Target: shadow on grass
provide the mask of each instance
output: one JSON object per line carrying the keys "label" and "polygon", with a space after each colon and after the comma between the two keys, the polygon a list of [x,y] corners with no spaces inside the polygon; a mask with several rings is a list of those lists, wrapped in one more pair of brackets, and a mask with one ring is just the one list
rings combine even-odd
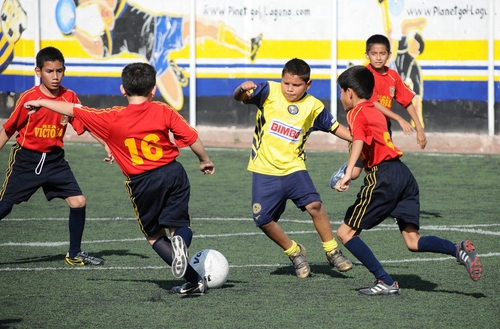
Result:
{"label": "shadow on grass", "polygon": [[433,219],[438,218],[442,218],[442,215],[438,212],[423,211],[421,210],[420,214],[421,218],[424,218],[429,219],[429,218]]}
{"label": "shadow on grass", "polygon": [[[89,279],[89,281],[102,281],[125,282],[148,283],[157,285],[161,289],[165,291],[161,292],[154,292],[152,296],[148,298],[149,301],[156,302],[162,301],[162,294],[166,293],[168,295],[178,295],[171,292],[172,288],[179,285],[183,283],[183,281],[175,280],[140,280],[118,279],[101,279]],[[208,289],[208,292],[215,290],[220,290],[233,288],[236,285],[233,283],[241,283],[242,281],[228,281],[220,287],[212,289]],[[180,297],[185,298],[190,298],[202,296],[199,294],[194,294],[192,295],[179,295]]]}
{"label": "shadow on grass", "polygon": [[[18,260],[5,262],[0,263],[0,265],[4,265],[27,264],[34,263],[55,262],[59,261],[64,260],[65,255],[59,254],[54,255],[49,255],[36,257],[22,258]],[[105,260],[107,256],[133,256],[138,257],[144,259],[148,259],[151,257],[136,253],[132,253],[127,250],[104,250],[100,252],[90,252],[89,255],[101,258]]]}
{"label": "shadow on grass", "polygon": [[401,289],[402,290],[412,289],[418,291],[432,292],[436,292],[454,294],[473,297],[474,298],[486,298],[487,296],[482,293],[476,292],[472,292],[470,293],[457,290],[450,290],[436,289],[439,285],[433,282],[421,279],[418,275],[404,275],[394,275],[392,276],[394,280],[398,281]]}
{"label": "shadow on grass", "polygon": [[14,328],[13,327],[14,324],[18,324],[22,322],[24,320],[20,319],[0,319],[0,329]]}

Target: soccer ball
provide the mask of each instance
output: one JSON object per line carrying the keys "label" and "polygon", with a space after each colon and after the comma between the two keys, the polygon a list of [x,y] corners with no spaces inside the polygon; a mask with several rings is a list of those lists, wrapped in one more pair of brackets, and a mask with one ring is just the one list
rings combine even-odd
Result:
{"label": "soccer ball", "polygon": [[210,249],[205,249],[198,252],[192,257],[190,261],[190,265],[203,277],[207,280],[208,288],[218,288],[222,286],[226,281],[229,274],[229,265],[227,260],[223,254],[216,250]]}

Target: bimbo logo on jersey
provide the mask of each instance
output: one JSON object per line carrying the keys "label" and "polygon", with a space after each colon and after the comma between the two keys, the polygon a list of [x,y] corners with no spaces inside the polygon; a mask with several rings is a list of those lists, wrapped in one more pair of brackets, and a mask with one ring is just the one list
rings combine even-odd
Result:
{"label": "bimbo logo on jersey", "polygon": [[281,138],[294,142],[297,142],[300,136],[302,129],[296,128],[279,121],[275,120],[273,120],[270,125],[270,130],[269,128],[270,133]]}

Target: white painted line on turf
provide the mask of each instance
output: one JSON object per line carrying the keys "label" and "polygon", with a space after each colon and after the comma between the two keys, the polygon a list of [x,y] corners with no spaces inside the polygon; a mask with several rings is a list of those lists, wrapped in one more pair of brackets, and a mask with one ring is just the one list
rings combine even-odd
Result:
{"label": "white painted line on turf", "polygon": [[[500,236],[500,231],[488,231],[480,229],[476,229],[475,227],[498,227],[500,224],[477,224],[475,225],[442,225],[422,226],[420,230],[439,231],[452,231],[483,235]],[[68,241],[33,242],[10,242],[1,243],[0,246],[7,246],[46,247],[54,247],[67,245]],[[246,232],[217,234],[195,234],[193,238],[214,238],[227,237],[250,236],[259,236],[263,234],[261,231],[256,230],[255,232]],[[83,241],[83,244],[112,243],[121,242],[129,242],[144,241],[144,237],[140,237],[136,238],[120,239],[99,240]],[[382,224],[372,229],[368,230],[363,234],[368,234],[371,232],[392,230],[393,231],[397,231],[399,230],[397,226],[393,224]],[[286,231],[287,234],[291,235],[314,234],[318,233],[314,230],[303,230],[301,231]]]}
{"label": "white painted line on turf", "polygon": [[[66,266],[62,267],[36,267],[32,268],[12,267],[0,268],[0,272],[29,271],[49,271],[72,270],[100,271],[121,270],[161,270],[168,269],[170,266],[154,266],[132,267],[119,267],[97,266],[89,266],[79,267]],[[427,258],[416,258],[397,260],[382,260],[379,262],[388,264],[401,263],[424,262],[456,260],[455,258],[450,256],[445,257]],[[255,264],[233,265],[229,265],[230,268],[246,268],[269,267],[292,266],[292,265],[288,263],[284,264],[276,263],[274,264]],[[500,252],[489,252],[491,253],[479,254],[477,255],[482,258],[489,257],[496,257],[500,256]],[[330,265],[326,263],[310,263],[310,265],[319,266],[326,266],[330,267]],[[355,261],[354,264],[361,265],[361,263]]]}

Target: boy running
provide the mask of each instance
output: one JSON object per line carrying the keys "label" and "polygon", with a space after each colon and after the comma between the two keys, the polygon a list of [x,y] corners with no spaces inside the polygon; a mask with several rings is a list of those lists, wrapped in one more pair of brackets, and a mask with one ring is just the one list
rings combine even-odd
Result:
{"label": "boy running", "polygon": [[399,293],[399,284],[387,273],[366,244],[360,239],[361,231],[375,227],[388,217],[395,218],[407,248],[413,252],[431,252],[451,255],[464,265],[473,281],[478,281],[482,274],[482,265],[476,254],[473,241],[465,240],[456,244],[435,236],[420,236],[419,231],[419,219],[420,209],[418,184],[409,169],[400,159],[402,152],[393,145],[384,116],[378,111],[370,100],[375,82],[371,71],[363,66],[354,66],[343,72],[338,79],[342,103],[347,113],[347,119],[353,141],[345,176],[339,180],[335,187],[337,191],[344,192],[349,188],[352,178],[352,172],[358,159],[361,159],[367,173],[360,191],[354,204],[348,208],[343,222],[337,230],[337,237],[352,254],[375,276],[375,282],[373,286],[358,291],[363,295],[391,295]]}
{"label": "boy running", "polygon": [[304,246],[289,238],[277,222],[284,211],[287,200],[292,200],[298,208],[309,213],[320,236],[328,263],[342,272],[350,270],[353,264],[343,256],[334,238],[330,222],[326,211],[305,166],[306,155],[305,144],[311,132],[318,130],[331,133],[345,140],[350,141],[350,135],[346,128],[338,123],[329,111],[325,109],[323,103],[307,92],[311,85],[309,65],[305,61],[295,58],[286,63],[282,71],[281,83],[270,81],[256,84],[252,81],[246,81],[235,89],[234,98],[247,104],[253,104],[257,106],[256,124],[248,170],[252,172],[252,205],[254,222],[268,237],[281,247],[294,265],[297,277],[304,278],[310,276],[310,267],[306,259],[306,250]]}

